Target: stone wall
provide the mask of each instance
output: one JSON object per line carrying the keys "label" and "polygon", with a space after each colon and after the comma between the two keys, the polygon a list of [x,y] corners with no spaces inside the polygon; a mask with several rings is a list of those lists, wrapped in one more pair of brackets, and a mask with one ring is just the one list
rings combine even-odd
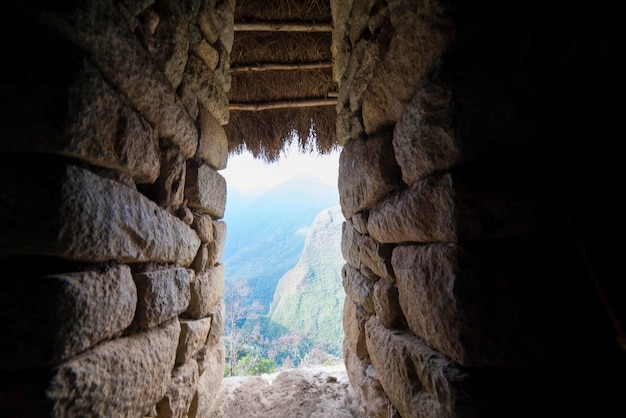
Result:
{"label": "stone wall", "polygon": [[227,166],[227,142],[223,125],[228,124],[229,53],[232,46],[234,0],[88,0],[5,4],[1,19],[3,60],[0,85],[2,92],[0,159],[0,257],[4,269],[0,300],[0,416],[204,417],[222,380],[225,350],[222,342],[224,270],[221,260],[226,230],[224,216],[226,184],[219,172]]}
{"label": "stone wall", "polygon": [[[624,145],[614,105],[624,93],[616,45],[619,23],[609,1],[586,8],[560,1],[539,4],[534,2],[355,0],[333,2],[335,71],[340,86],[337,131],[343,146],[339,170],[340,201],[345,219],[342,241],[344,286],[347,295],[344,307],[344,356],[350,379],[370,417],[494,417],[615,416],[624,387],[625,357],[606,305],[624,321],[624,284],[610,272],[620,270],[619,255],[623,250],[623,203],[616,195],[623,172]],[[603,302],[593,280],[597,277],[608,300]]]}
{"label": "stone wall", "polygon": [[[335,74],[340,87],[337,128],[342,147],[338,184],[343,214],[344,357],[349,377],[370,417],[496,417],[613,416],[626,389],[623,378],[626,368],[619,327],[626,317],[621,260],[624,249],[623,156],[620,103],[624,95],[621,24],[618,6],[607,0],[587,6],[562,0],[546,2],[365,0],[333,0]],[[220,263],[226,232],[224,216],[227,145],[223,126],[228,123],[229,55],[233,39],[233,0],[56,0],[4,4],[0,22],[2,53],[0,131],[0,259],[4,268],[0,300],[0,416],[205,417],[223,373],[224,266]]]}

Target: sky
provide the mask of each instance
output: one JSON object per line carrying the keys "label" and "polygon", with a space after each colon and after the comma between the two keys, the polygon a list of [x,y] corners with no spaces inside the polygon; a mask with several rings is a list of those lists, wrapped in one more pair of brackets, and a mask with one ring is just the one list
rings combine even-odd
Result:
{"label": "sky", "polygon": [[323,156],[316,153],[299,153],[295,140],[277,162],[269,163],[254,158],[251,153],[245,152],[241,154],[229,156],[226,168],[219,172],[226,180],[228,189],[235,189],[240,192],[251,197],[260,195],[279,184],[287,181],[299,175],[308,175],[318,178],[323,182],[337,188],[339,150]]}

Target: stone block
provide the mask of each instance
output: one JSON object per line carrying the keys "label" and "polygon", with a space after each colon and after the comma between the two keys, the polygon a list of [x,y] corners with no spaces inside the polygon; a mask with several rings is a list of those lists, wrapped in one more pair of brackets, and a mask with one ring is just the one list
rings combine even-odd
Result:
{"label": "stone block", "polygon": [[73,273],[56,274],[36,278],[24,277],[18,281],[5,283],[0,293],[3,302],[0,311],[0,330],[3,337],[0,343],[0,354],[3,359],[0,369],[21,369],[56,364],[84,351],[100,342],[121,334],[132,322],[137,302],[137,292],[128,266],[121,265],[102,269]]}
{"label": "stone block", "polygon": [[179,97],[184,107],[192,120],[196,121],[198,117],[199,113],[199,106],[196,94],[190,84],[187,80],[183,79],[180,84],[177,90],[177,94]]}
{"label": "stone block", "polygon": [[103,343],[55,368],[47,392],[48,399],[53,403],[52,416],[143,416],[165,395],[174,365],[180,327],[178,320],[174,319],[168,323],[145,332]]}
{"label": "stone block", "polygon": [[197,275],[191,283],[191,298],[188,309],[184,314],[190,318],[197,319],[207,317],[210,311],[214,308],[221,298],[224,291],[225,285],[224,264],[219,264]]}
{"label": "stone block", "polygon": [[[376,75],[368,85],[363,97],[363,117],[366,133],[371,134],[395,125],[418,86],[447,49],[454,35],[450,12],[443,2],[435,2],[417,7],[409,2],[401,1],[389,5],[390,25],[384,25],[378,33],[377,42],[381,43],[381,50],[384,55],[374,69]],[[412,51],[420,51],[418,58]]]}
{"label": "stone block", "polygon": [[209,345],[213,345],[217,343],[222,337],[223,332],[225,323],[226,307],[224,300],[220,299],[218,303],[209,313],[209,317],[212,317],[212,322],[211,327],[207,341]]}
{"label": "stone block", "polygon": [[416,183],[408,189],[401,191],[382,201],[370,211],[368,222],[368,230],[372,237],[379,242],[384,243],[419,242],[454,242],[457,238],[457,226],[455,222],[458,211],[455,206],[453,181],[450,174],[431,176],[424,181]]}
{"label": "stone block", "polygon": [[404,110],[394,129],[393,138],[393,143],[396,159],[401,168],[403,181],[408,184],[412,184],[435,172],[447,170],[458,164],[462,159],[463,150],[454,134],[454,129],[452,117],[452,93],[450,87],[442,83],[426,82],[422,83]]}
{"label": "stone block", "polygon": [[151,196],[154,201],[167,208],[178,207],[184,203],[184,189],[186,173],[186,160],[176,148],[166,148],[161,151],[160,167],[161,167],[158,179],[151,188]]}
{"label": "stone block", "polygon": [[205,64],[202,59],[194,55],[190,55],[183,76],[183,81],[187,83],[194,92],[198,100],[198,103],[214,116],[220,125],[227,125],[229,118],[228,97],[216,78],[215,72],[210,70]]}
{"label": "stone block", "polygon": [[153,8],[159,17],[159,23],[153,35],[153,45],[156,47],[151,52],[156,66],[163,72],[170,83],[175,89],[179,86],[186,66],[190,43],[189,36],[188,24],[185,18],[181,3],[175,0],[162,0],[154,3]]}
{"label": "stone block", "polygon": [[99,167],[112,168],[128,174],[138,183],[151,183],[156,180],[159,170],[159,144],[156,130],[119,94],[87,60],[80,58],[70,46],[61,43],[53,48],[46,39],[40,38],[29,54],[21,56],[20,73],[12,82],[20,93],[8,99],[4,107],[0,134],[8,140],[0,142],[0,150],[5,151],[53,153],[77,159]]}
{"label": "stone block", "polygon": [[196,256],[190,266],[190,268],[197,274],[201,274],[207,267],[209,258],[208,243],[202,243],[200,247]]}
{"label": "stone block", "polygon": [[[148,262],[175,263],[185,266],[190,264],[201,242],[195,232],[183,222],[159,207],[140,193],[115,181],[100,177],[80,167],[64,164],[47,158],[42,162],[33,157],[27,158],[28,164],[36,164],[47,176],[40,176],[40,171],[24,170],[22,159],[13,157],[0,166],[1,176],[11,177],[14,181],[5,183],[0,188],[0,228],[4,232],[0,238],[0,248],[5,255],[42,254],[95,263],[116,260],[123,263],[132,262]],[[25,189],[31,191],[26,195],[22,194]],[[22,196],[19,200],[13,196]]]}
{"label": "stone block", "polygon": [[212,317],[208,317],[197,320],[180,319],[181,328],[181,332],[176,355],[176,364],[183,364],[188,362],[198,352],[200,348],[206,344],[211,327],[212,321]]}
{"label": "stone block", "polygon": [[365,322],[370,318],[371,314],[351,300],[349,297],[345,297],[343,308],[343,313],[344,347],[349,349],[358,356],[367,356],[367,349],[365,343],[365,331],[364,333]]}
{"label": "stone block", "polygon": [[375,313],[373,301],[373,291],[375,282],[370,280],[356,269],[347,264],[345,264],[342,269],[342,284],[347,297],[348,297],[354,302],[365,309],[370,313]]}
{"label": "stone block", "polygon": [[399,297],[398,290],[395,284],[385,279],[381,279],[374,284],[373,295],[373,302],[376,315],[382,325],[388,328],[395,328],[401,326],[403,316],[399,301]]}
{"label": "stone block", "polygon": [[[560,259],[567,259],[570,250],[558,244],[539,244],[535,242],[514,241],[458,244],[440,244],[400,246],[394,249],[392,260],[396,272],[400,306],[411,330],[426,341],[428,345],[465,366],[487,366],[549,364],[557,352],[562,361],[567,357],[573,360],[598,349],[598,338],[594,344],[589,336],[595,334],[593,321],[578,310],[577,306],[590,296],[576,284],[581,278],[574,264],[567,267],[567,263],[554,263]],[[571,336],[581,332],[588,336],[575,344],[571,343]]]}
{"label": "stone block", "polygon": [[186,181],[185,186],[185,196],[188,201],[188,206],[199,210],[216,218],[221,219],[224,215],[226,200],[226,179],[208,165],[199,165],[190,160],[187,165]]}
{"label": "stone block", "polygon": [[421,339],[412,334],[383,328],[374,316],[366,323],[366,341],[371,360],[380,378],[381,385],[402,417],[434,417],[454,415],[453,411],[461,410],[458,405],[463,405],[463,411],[470,416],[476,416],[472,412],[473,404],[465,404],[464,382],[470,378],[456,363],[428,347]]}
{"label": "stone block", "polygon": [[216,170],[226,169],[228,156],[228,141],[225,130],[214,116],[207,110],[201,106],[199,111],[200,133],[200,137],[196,155],[199,160]]}
{"label": "stone block", "polygon": [[338,172],[339,178],[338,186],[342,211],[345,218],[349,220],[355,213],[372,207],[379,200],[401,186],[400,171],[393,154],[392,139],[390,135],[380,135],[366,139],[352,139],[344,146],[340,155]]}
{"label": "stone block", "polygon": [[216,68],[219,62],[219,52],[212,46],[203,39],[194,46],[194,52],[205,64],[211,71],[215,71]]}
{"label": "stone block", "polygon": [[370,362],[369,357],[360,356],[350,349],[344,341],[343,355],[347,374],[357,399],[360,405],[365,412],[367,417],[376,418],[401,418],[397,410],[391,403],[380,382],[378,374]]}
{"label": "stone block", "polygon": [[210,243],[213,239],[213,221],[210,215],[203,214],[200,210],[194,210],[193,213],[193,222],[191,226],[196,232],[202,243]]}
{"label": "stone block", "polygon": [[197,389],[198,376],[198,365],[195,360],[191,359],[186,363],[174,368],[171,378],[164,397],[156,404],[157,418],[172,418],[187,417],[192,401]]}
{"label": "stone block", "polygon": [[211,267],[218,263],[221,259],[224,251],[226,239],[227,225],[224,221],[213,221],[213,240],[208,243],[208,258],[207,265]]}
{"label": "stone block", "polygon": [[189,418],[207,417],[212,404],[216,398],[220,388],[223,376],[225,363],[225,346],[221,339],[216,345],[207,345],[201,350],[198,361],[201,371],[198,381],[197,390],[191,405],[189,414]]}
{"label": "stone block", "polygon": [[43,24],[52,28],[79,47],[110,83],[114,85],[130,102],[158,131],[160,139],[168,141],[177,146],[185,158],[191,158],[195,153],[198,140],[197,130],[168,79],[156,66],[148,53],[142,47],[130,29],[119,9],[111,1],[87,0],[72,8],[51,7],[46,14],[39,17]]}
{"label": "stone block", "polygon": [[137,293],[138,299],[136,317],[135,319],[142,328],[147,329],[167,321],[186,310],[188,306],[190,298],[190,280],[188,272],[185,268],[173,268],[175,269],[160,270],[134,274],[133,278],[137,287]]}
{"label": "stone block", "polygon": [[380,202],[370,211],[367,226],[369,234],[377,241],[383,243],[418,242],[454,242],[458,240],[513,239],[535,239],[542,242],[558,239],[567,234],[562,217],[563,212],[555,209],[554,190],[540,172],[520,170],[516,167],[507,168],[500,166],[480,168],[461,167],[442,174],[435,174],[415,183],[407,189],[392,195]]}
{"label": "stone block", "polygon": [[390,280],[394,279],[393,269],[391,263],[391,254],[393,249],[393,245],[380,243],[368,235],[359,233],[354,229],[352,221],[345,221],[342,226],[342,233],[341,248],[344,259],[353,267],[359,269],[365,266],[371,270],[380,277],[384,277]]}

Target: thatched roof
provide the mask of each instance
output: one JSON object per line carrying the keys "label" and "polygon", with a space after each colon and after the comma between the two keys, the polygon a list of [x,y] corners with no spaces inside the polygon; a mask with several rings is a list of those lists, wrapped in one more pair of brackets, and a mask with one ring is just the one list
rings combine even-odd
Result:
{"label": "thatched roof", "polygon": [[[332,37],[330,0],[237,0],[235,8],[235,33],[231,59],[230,122],[225,126],[229,139],[229,151],[236,154],[245,150],[250,151],[255,157],[270,161],[277,161],[282,150],[293,140],[300,141],[300,149],[323,154],[337,149],[335,134],[336,111],[333,103],[336,99],[336,84],[333,79],[331,47]],[[270,27],[258,27],[265,23],[271,23]],[[280,24],[282,29],[274,31]]]}

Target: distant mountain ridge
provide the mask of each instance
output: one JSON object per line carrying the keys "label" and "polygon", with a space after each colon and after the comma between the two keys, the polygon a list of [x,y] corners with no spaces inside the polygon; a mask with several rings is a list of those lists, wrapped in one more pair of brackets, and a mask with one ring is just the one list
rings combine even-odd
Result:
{"label": "distant mountain ridge", "polygon": [[304,246],[307,230],[320,211],[339,203],[338,190],[316,178],[308,176],[299,176],[277,186],[266,193],[251,200],[233,190],[229,191],[224,219],[227,225],[227,235],[222,262],[224,263],[227,281],[242,279],[247,282],[252,291],[250,297],[259,301],[267,311],[274,296],[274,291],[279,280],[287,271],[295,266]]}
{"label": "distant mountain ridge", "polygon": [[343,338],[342,317],[343,303],[345,295],[342,285],[341,271],[344,261],[341,251],[341,230],[344,219],[339,204],[319,212],[308,231],[302,253],[295,267],[287,272],[278,282],[268,317],[272,323],[316,343],[320,343],[326,348],[336,353],[340,353]]}

